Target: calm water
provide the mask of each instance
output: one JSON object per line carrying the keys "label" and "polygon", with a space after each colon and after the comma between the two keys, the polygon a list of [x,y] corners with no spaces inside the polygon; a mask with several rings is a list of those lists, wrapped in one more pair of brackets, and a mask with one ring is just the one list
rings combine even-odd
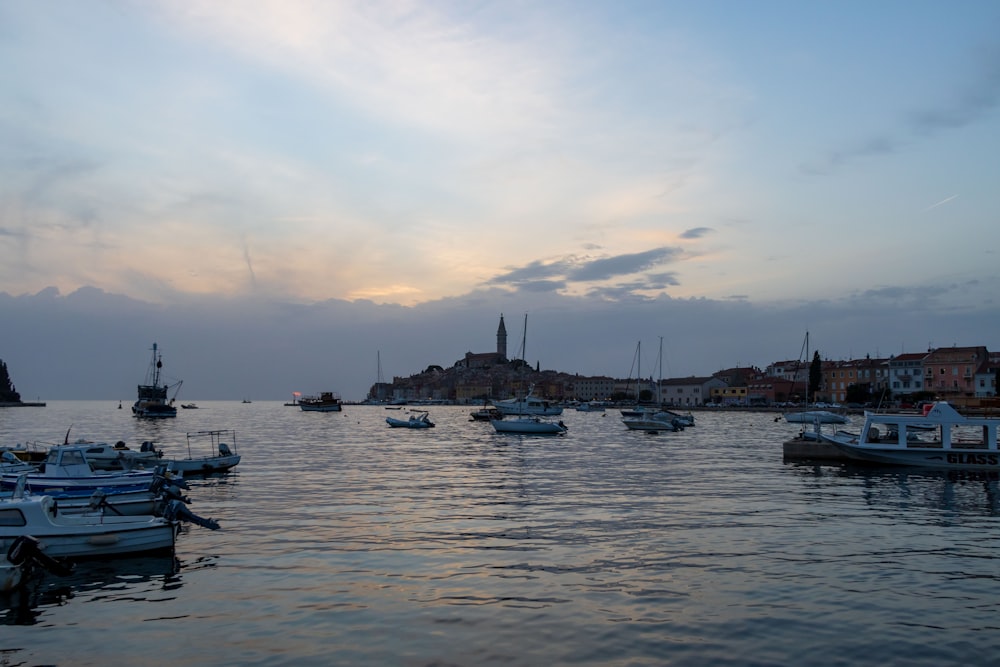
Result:
{"label": "calm water", "polygon": [[387,428],[383,418],[407,413],[348,405],[342,414],[305,413],[277,402],[209,402],[164,422],[137,421],[113,402],[54,402],[43,408],[0,409],[0,442],[59,441],[71,425],[71,436],[135,444],[152,438],[172,455],[183,455],[185,431],[234,427],[243,461],[234,473],[192,484],[193,511],[220,520],[223,530],[184,529],[174,557],[136,558],[80,565],[71,578],[44,577],[21,596],[0,599],[0,665],[107,665],[770,665],[997,664],[1000,620],[1000,505],[996,484],[927,473],[783,463],[780,443],[796,430],[764,413],[699,413],[695,429],[652,436],[625,430],[616,413],[564,413],[570,434],[557,438],[498,436],[487,423],[469,422],[467,408],[431,408],[437,428],[420,432]]}

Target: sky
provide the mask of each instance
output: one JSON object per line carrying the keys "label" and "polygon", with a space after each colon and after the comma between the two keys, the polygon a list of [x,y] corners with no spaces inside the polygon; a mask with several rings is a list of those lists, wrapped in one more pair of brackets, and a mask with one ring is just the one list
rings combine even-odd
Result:
{"label": "sky", "polygon": [[386,380],[493,349],[501,312],[512,340],[525,338],[527,359],[554,370],[626,377],[639,341],[650,364],[663,336],[667,375],[684,376],[799,357],[805,332],[826,359],[886,355],[951,345],[1000,346],[997,339],[1000,231],[1000,3],[989,1],[696,2],[643,1],[447,2],[4,0],[0,6],[0,352],[24,397],[130,399],[156,341],[189,398],[287,398],[291,391],[337,390],[349,399],[362,399],[381,368]]}

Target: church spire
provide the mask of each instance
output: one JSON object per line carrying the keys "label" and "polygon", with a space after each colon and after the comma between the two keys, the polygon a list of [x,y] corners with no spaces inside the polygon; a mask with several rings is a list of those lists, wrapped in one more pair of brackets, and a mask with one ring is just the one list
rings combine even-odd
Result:
{"label": "church spire", "polygon": [[501,313],[499,326],[497,332],[497,353],[500,358],[506,360],[507,358],[507,334],[503,316]]}

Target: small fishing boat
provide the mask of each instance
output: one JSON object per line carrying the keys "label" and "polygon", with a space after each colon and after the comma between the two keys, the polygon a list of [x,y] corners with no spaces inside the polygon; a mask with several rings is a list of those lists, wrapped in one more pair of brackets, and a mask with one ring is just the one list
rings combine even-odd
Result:
{"label": "small fishing boat", "polygon": [[[187,458],[164,460],[169,472],[179,473],[185,476],[192,475],[201,475],[227,471],[234,467],[240,462],[241,458],[235,450],[236,435],[234,430],[229,429],[192,432],[187,434]],[[204,456],[197,456],[192,450],[192,439],[196,440],[196,447],[201,446],[203,450],[209,450]],[[199,440],[202,444],[198,445]]]}
{"label": "small fishing boat", "polygon": [[60,512],[55,498],[47,496],[29,496],[0,501],[0,549],[9,549],[18,537],[31,536],[38,540],[44,554],[50,557],[88,557],[138,553],[173,548],[179,523],[162,517],[109,515],[102,512],[67,514]]}
{"label": "small fishing boat", "polygon": [[389,426],[395,428],[405,428],[418,429],[431,428],[436,425],[429,420],[429,416],[427,412],[421,412],[411,416],[406,420],[387,417],[386,421]]}
{"label": "small fishing boat", "polygon": [[76,440],[73,444],[81,447],[88,462],[96,470],[129,470],[142,467],[151,468],[155,466],[158,460],[162,455],[162,451],[156,450],[151,441],[144,441],[138,450],[130,449],[124,442],[119,440],[113,445],[102,442],[92,442],[81,438]]}
{"label": "small fishing boat", "polygon": [[562,421],[554,422],[542,419],[537,416],[526,416],[510,419],[492,419],[491,423],[497,433],[514,434],[545,435],[562,435],[569,430]]}
{"label": "small fishing boat", "polygon": [[154,478],[154,471],[136,470],[112,472],[97,472],[93,470],[86,456],[84,448],[78,445],[57,445],[51,447],[42,469],[31,472],[0,472],[0,484],[4,488],[15,488],[20,478],[24,478],[27,490],[36,493],[44,493],[55,491],[73,490],[83,493],[91,493],[97,490],[117,489],[122,490],[148,490]]}

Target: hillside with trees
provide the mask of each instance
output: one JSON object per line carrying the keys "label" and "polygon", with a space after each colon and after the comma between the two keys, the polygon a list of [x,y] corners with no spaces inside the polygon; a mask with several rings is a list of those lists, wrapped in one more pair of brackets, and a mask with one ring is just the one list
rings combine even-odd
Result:
{"label": "hillside with trees", "polygon": [[16,390],[10,379],[5,361],[0,360],[0,403],[18,403],[22,401],[20,395]]}

